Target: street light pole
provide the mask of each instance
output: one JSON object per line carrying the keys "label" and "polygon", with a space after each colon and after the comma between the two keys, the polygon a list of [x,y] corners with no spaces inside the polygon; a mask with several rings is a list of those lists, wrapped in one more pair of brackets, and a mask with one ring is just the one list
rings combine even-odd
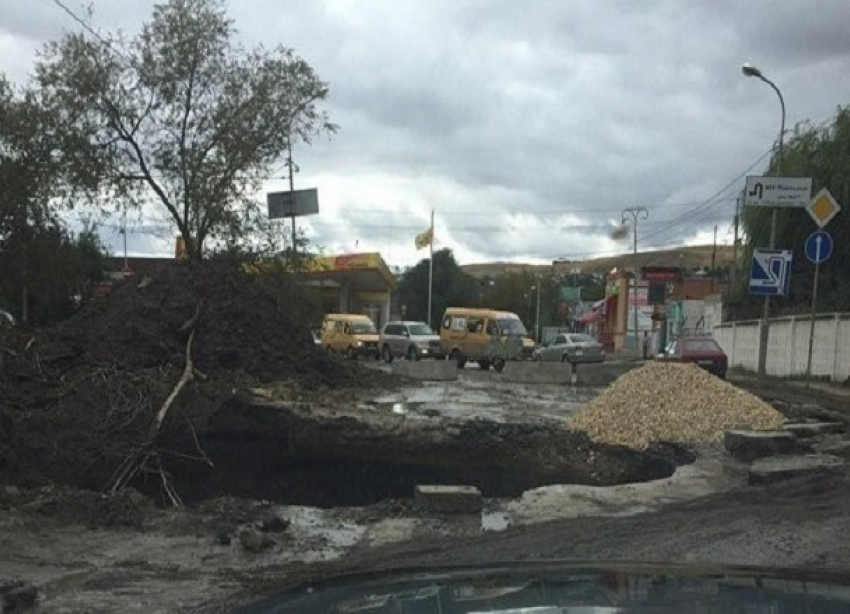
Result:
{"label": "street light pole", "polygon": [[541,279],[539,275],[537,277],[537,297],[536,306],[535,337],[535,341],[538,345],[540,342],[540,308],[541,286]]}
{"label": "street light pole", "polygon": [[[742,72],[745,76],[757,78],[769,85],[776,93],[779,99],[781,107],[781,125],[779,134],[776,176],[781,176],[782,172],[784,134],[785,130],[786,111],[783,97],[778,87],[770,80],[756,67],[745,63],[742,67]],[[770,295],[765,295],[764,300],[762,323],[760,331],[758,354],[758,368],[757,375],[758,379],[764,379],[766,375],[767,350],[769,337]],[[770,242],[769,249],[775,249],[778,222],[777,217],[779,212],[773,207],[771,215]]]}
{"label": "street light pole", "polygon": [[638,265],[637,258],[637,233],[638,221],[641,219],[648,220],[649,212],[644,206],[638,207],[630,207],[623,210],[622,215],[621,222],[624,226],[629,220],[627,218],[631,218],[633,229],[633,253],[634,257],[633,290],[633,323],[634,327],[635,351],[637,355],[641,354],[638,330],[637,291]]}

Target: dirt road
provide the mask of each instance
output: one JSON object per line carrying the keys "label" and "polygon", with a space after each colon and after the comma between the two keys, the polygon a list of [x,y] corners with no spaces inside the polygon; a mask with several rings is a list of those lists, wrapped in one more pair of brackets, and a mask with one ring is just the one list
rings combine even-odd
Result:
{"label": "dirt road", "polygon": [[[714,446],[698,450],[696,461],[656,480],[639,484],[544,486],[517,498],[487,498],[483,520],[497,520],[482,529],[482,516],[440,516],[423,512],[408,499],[385,499],[372,505],[323,509],[228,497],[203,499],[183,509],[161,509],[130,490],[114,498],[54,487],[32,491],[0,486],[0,585],[16,579],[36,585],[43,612],[175,611],[228,611],[232,606],[311,579],[344,572],[548,558],[690,562],[850,568],[850,547],[844,538],[850,528],[850,477],[845,470],[769,486],[752,487],[746,484],[746,468]],[[483,402],[471,423],[555,425],[564,409],[552,409],[549,418],[534,401],[522,407],[521,396],[543,395],[538,401],[563,408],[568,390],[526,391],[492,390],[474,375],[465,382],[472,398]],[[848,405],[844,397],[775,386],[760,392],[794,418],[812,416],[845,419]],[[381,393],[370,411],[387,410],[391,415],[395,406],[423,417],[426,406],[439,391],[419,392],[413,389]],[[284,518],[290,526],[274,528],[274,518]],[[496,421],[482,415],[493,404]],[[462,419],[462,406],[448,420]]]}

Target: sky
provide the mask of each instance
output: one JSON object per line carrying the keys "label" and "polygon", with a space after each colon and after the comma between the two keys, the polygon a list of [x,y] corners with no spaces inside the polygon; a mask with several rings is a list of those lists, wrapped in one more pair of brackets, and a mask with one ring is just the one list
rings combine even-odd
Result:
{"label": "sky", "polygon": [[[321,213],[297,220],[313,247],[329,254],[378,250],[391,266],[411,266],[428,254],[415,248],[414,236],[427,229],[432,208],[435,212],[435,249],[451,248],[461,264],[502,260],[544,263],[557,259],[577,260],[631,251],[631,236],[617,240],[610,237],[627,207],[645,207],[649,215],[637,224],[640,250],[711,243],[716,225],[718,242],[730,244],[736,200],[747,174],[761,175],[780,132],[780,104],[775,92],[766,84],[741,72],[744,61],[759,67],[781,90],[787,107],[786,130],[807,119],[817,125],[830,120],[837,106],[850,103],[850,1],[826,0],[669,0],[549,0],[228,0],[228,11],[246,46],[283,44],[305,58],[331,87],[326,108],[340,132],[294,149],[297,188],[317,188]],[[44,43],[80,26],[54,0],[0,1],[0,71],[24,84]],[[149,18],[154,2],[145,0],[61,0],[96,30],[134,32]],[[174,231],[159,212],[149,212],[127,234],[128,252],[135,255],[172,255]],[[101,232],[114,254],[124,253],[117,219],[106,220]],[[264,191],[286,190],[284,165],[272,169]]]}

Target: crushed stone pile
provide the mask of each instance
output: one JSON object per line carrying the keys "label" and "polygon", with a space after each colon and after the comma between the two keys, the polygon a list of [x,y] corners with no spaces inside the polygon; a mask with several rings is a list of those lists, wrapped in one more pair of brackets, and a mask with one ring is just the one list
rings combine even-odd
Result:
{"label": "crushed stone pile", "polygon": [[725,431],[736,428],[767,430],[779,428],[785,421],[783,414],[753,395],[704,371],[695,365],[654,362],[624,374],[599,396],[591,401],[570,419],[568,426],[573,429],[585,431],[594,441],[624,445],[636,449],[644,449],[654,442],[695,443],[722,441]]}

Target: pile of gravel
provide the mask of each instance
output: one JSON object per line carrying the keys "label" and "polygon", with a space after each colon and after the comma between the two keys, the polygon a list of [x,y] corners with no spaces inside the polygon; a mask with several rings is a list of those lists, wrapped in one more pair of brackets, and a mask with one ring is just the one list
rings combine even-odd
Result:
{"label": "pile of gravel", "polygon": [[572,429],[585,431],[594,441],[618,444],[643,450],[653,442],[662,441],[681,443],[722,442],[725,431],[736,428],[767,430],[779,428],[785,421],[785,417],[771,406],[754,396],[710,374],[694,365],[656,362],[648,364],[623,375],[602,394],[583,407],[569,422],[568,426]]}

